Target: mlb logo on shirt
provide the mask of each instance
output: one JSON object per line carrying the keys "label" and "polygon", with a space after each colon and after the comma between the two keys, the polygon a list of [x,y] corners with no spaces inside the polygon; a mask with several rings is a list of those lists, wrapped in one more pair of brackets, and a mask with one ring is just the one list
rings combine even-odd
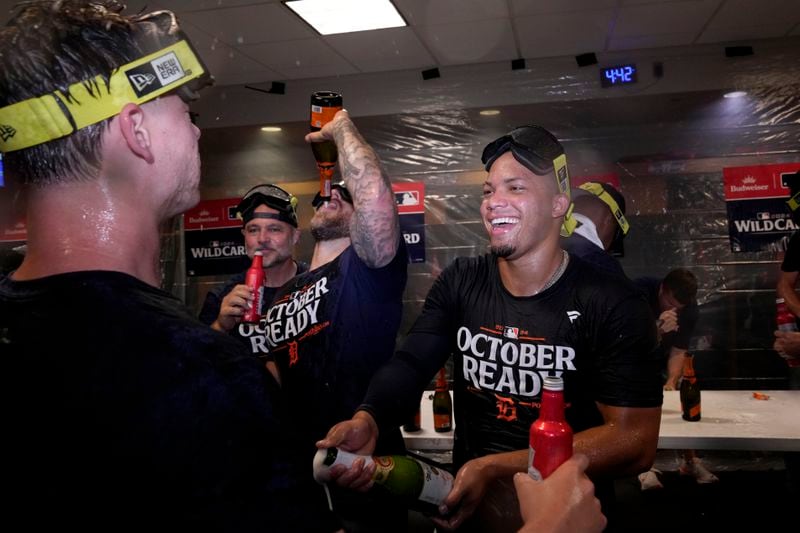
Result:
{"label": "mlb logo on shirt", "polygon": [[520,328],[514,327],[505,326],[504,329],[503,333],[503,337],[513,339],[518,339],[519,329]]}

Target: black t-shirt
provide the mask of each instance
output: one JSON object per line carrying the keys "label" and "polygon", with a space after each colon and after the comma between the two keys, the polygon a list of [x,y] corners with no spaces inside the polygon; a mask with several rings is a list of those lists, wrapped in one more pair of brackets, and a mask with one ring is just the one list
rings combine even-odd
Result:
{"label": "black t-shirt", "polygon": [[[242,272],[232,277],[223,285],[208,292],[205,299],[199,315],[200,321],[210,326],[219,315],[223,299],[238,285],[244,284],[246,272]],[[239,339],[256,356],[262,359],[267,359],[269,351],[264,342],[264,319],[257,324],[240,323],[228,332],[232,336]],[[267,309],[272,302],[279,287],[264,287],[263,310]],[[308,270],[308,264],[303,262],[295,262],[297,266],[297,275],[304,273]]]}
{"label": "black t-shirt", "polygon": [[[402,312],[402,297],[407,278],[407,252],[403,243],[390,264],[380,268],[369,268],[358,256],[352,246],[326,265],[298,276],[280,288],[272,305],[266,313],[266,342],[280,369],[282,386],[295,421],[309,446],[326,435],[333,425],[351,417],[362,400],[372,375],[393,354]],[[395,453],[404,449],[398,430],[391,432],[391,450],[379,449]]]}
{"label": "black t-shirt", "polygon": [[790,238],[788,243],[786,252],[780,269],[784,272],[800,272],[800,231],[795,231]]}
{"label": "black t-shirt", "polygon": [[405,390],[417,390],[452,354],[454,358],[455,434],[454,457],[456,465],[486,454],[527,448],[530,425],[538,416],[542,376],[551,374],[564,376],[567,419],[575,433],[602,424],[602,417],[594,402],[623,407],[656,407],[662,404],[661,371],[665,362],[655,349],[655,321],[642,295],[626,279],[601,272],[573,255],[563,276],[550,288],[533,297],[513,297],[503,286],[494,256],[488,255],[476,258],[458,258],[442,272],[429,293],[422,312],[397,356],[375,377],[363,406],[382,424],[399,420],[419,400]]}
{"label": "black t-shirt", "polygon": [[296,456],[294,441],[284,423],[278,387],[271,375],[236,341],[199,323],[177,299],[126,274],[104,271],[88,271],[57,275],[30,281],[0,280],[0,347],[3,357],[4,482],[13,489],[5,500],[6,520],[33,529],[59,529],[69,525],[85,531],[172,529],[184,531],[313,530],[334,529],[324,514],[308,512],[320,508],[313,482],[297,474],[310,458]]}
{"label": "black t-shirt", "polygon": [[570,253],[599,268],[619,276],[626,276],[618,260],[609,253],[580,234],[574,233],[568,237],[562,237],[560,241],[562,248],[566,250]]}

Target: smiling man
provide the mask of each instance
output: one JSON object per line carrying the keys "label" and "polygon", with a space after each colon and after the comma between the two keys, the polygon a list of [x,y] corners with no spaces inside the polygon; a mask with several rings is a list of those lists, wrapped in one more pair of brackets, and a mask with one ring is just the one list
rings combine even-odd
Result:
{"label": "smiling man", "polygon": [[[481,159],[487,171],[480,211],[489,239],[490,253],[480,257],[456,259],[436,280],[400,352],[375,375],[363,404],[353,418],[334,427],[318,446],[338,446],[360,453],[371,453],[377,432],[396,426],[413,411],[423,388],[448,357],[453,356],[456,429],[454,459],[458,471],[454,486],[441,509],[440,525],[450,528],[464,526],[480,531],[520,528],[510,479],[514,473],[527,471],[529,427],[538,416],[544,375],[564,377],[568,421],[575,432],[574,450],[589,456],[588,475],[595,481],[600,499],[609,504],[612,478],[636,474],[643,465],[649,466],[655,456],[662,398],[660,371],[664,363],[656,352],[654,320],[644,299],[627,280],[601,272],[559,248],[562,225],[569,227],[569,181],[564,150],[556,138],[540,126],[523,126],[488,144]],[[349,471],[336,470],[342,486],[363,487],[372,471],[358,463]],[[470,523],[463,522],[478,509]]]}

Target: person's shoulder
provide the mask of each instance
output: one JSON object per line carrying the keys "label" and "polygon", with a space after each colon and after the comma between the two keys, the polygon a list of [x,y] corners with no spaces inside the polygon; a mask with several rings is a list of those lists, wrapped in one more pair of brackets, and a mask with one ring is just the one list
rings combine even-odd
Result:
{"label": "person's shoulder", "polygon": [[571,273],[571,282],[582,289],[593,292],[624,297],[632,296],[639,297],[642,293],[631,280],[622,273],[618,273],[608,269],[600,268],[583,258],[571,255],[569,269]]}

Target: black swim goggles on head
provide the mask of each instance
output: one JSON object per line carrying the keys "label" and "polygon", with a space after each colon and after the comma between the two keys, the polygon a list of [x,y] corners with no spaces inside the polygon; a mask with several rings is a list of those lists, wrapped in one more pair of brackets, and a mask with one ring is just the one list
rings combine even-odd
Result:
{"label": "black swim goggles on head", "polygon": [[[298,224],[296,212],[297,198],[283,189],[273,184],[264,184],[253,187],[245,194],[236,209],[236,214],[245,224],[254,218],[271,218],[283,221],[297,228]],[[276,210],[279,214],[265,213],[253,213],[260,204]]]}
{"label": "black swim goggles on head", "polygon": [[[353,200],[351,195],[347,189],[343,184],[331,184],[331,190],[338,190],[340,195],[342,199],[352,205],[353,204]],[[321,206],[323,202],[331,200],[328,198],[324,197],[318,192],[315,196],[312,201],[312,207],[316,210]]]}
{"label": "black swim goggles on head", "polygon": [[516,128],[507,134],[490,143],[484,148],[481,160],[487,171],[498,157],[510,150],[517,161],[538,175],[544,175],[554,170],[554,160],[565,153],[563,148],[558,140],[550,132],[539,126],[527,125]]}

